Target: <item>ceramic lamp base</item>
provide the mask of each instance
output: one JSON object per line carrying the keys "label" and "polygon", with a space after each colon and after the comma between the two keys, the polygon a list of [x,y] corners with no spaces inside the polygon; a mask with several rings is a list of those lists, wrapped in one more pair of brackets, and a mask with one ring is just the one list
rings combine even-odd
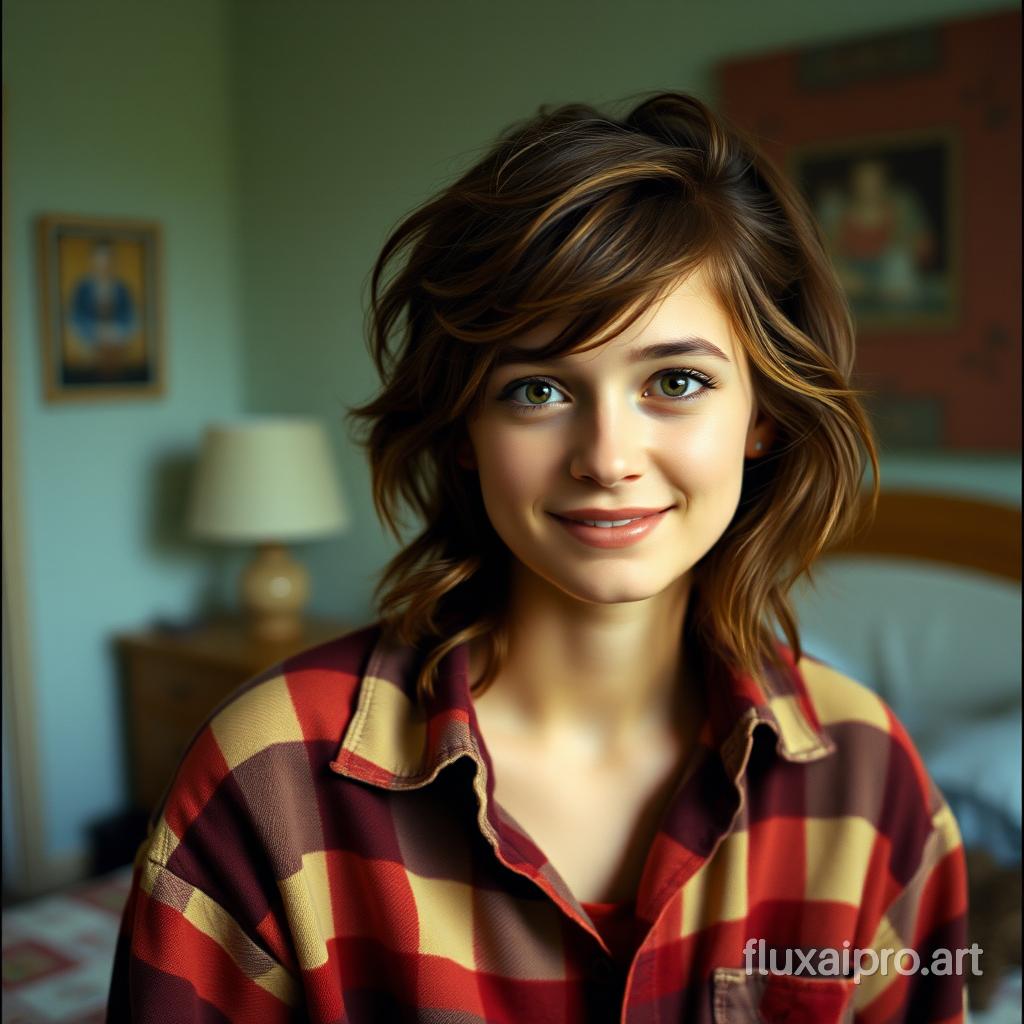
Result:
{"label": "ceramic lamp base", "polygon": [[303,612],[309,593],[308,573],[302,565],[292,559],[283,544],[266,543],[259,546],[257,553],[241,575],[241,602],[251,633],[256,641],[274,643],[293,639],[301,634],[303,629]]}

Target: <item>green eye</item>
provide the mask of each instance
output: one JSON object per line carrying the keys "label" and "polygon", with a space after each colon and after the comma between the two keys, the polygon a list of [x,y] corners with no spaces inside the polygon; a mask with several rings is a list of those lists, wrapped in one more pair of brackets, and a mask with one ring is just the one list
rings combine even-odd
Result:
{"label": "green eye", "polygon": [[556,404],[564,398],[561,391],[551,382],[541,378],[535,378],[517,382],[512,385],[500,396],[502,400],[511,402],[516,408],[529,410]]}
{"label": "green eye", "polygon": [[533,404],[545,404],[550,397],[553,389],[551,385],[544,381],[534,381],[524,385],[524,391],[527,401]]}
{"label": "green eye", "polygon": [[691,376],[676,372],[671,372],[659,378],[663,392],[670,397],[682,397],[696,382]]}
{"label": "green eye", "polygon": [[675,369],[666,371],[658,375],[658,386],[665,397],[676,399],[688,400],[697,398],[707,390],[712,389],[717,386],[717,381],[702,372],[692,369]]}

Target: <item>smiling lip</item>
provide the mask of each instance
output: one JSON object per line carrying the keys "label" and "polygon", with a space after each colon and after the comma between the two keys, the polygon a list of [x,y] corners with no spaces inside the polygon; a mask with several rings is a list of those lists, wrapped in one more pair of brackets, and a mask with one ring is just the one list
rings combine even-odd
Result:
{"label": "smiling lip", "polygon": [[630,507],[617,509],[584,508],[558,513],[551,513],[563,519],[601,521],[612,521],[630,518],[639,518],[654,515],[666,509],[662,507],[644,508],[636,507]]}
{"label": "smiling lip", "polygon": [[[549,513],[565,530],[577,539],[590,546],[604,549],[625,547],[638,542],[653,531],[672,507],[664,509],[628,509],[614,510],[592,509],[574,510],[566,515]],[[622,526],[606,527],[591,526],[578,520],[609,521],[628,518],[636,520]]]}

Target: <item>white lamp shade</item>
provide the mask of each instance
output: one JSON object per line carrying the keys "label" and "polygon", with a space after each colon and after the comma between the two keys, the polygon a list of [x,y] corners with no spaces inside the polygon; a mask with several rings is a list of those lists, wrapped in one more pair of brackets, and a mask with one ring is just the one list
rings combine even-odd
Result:
{"label": "white lamp shade", "polygon": [[344,530],[348,520],[326,434],[319,421],[289,417],[263,417],[210,426],[205,433],[191,498],[189,525],[194,535],[211,540],[242,542],[279,542],[315,538]]}

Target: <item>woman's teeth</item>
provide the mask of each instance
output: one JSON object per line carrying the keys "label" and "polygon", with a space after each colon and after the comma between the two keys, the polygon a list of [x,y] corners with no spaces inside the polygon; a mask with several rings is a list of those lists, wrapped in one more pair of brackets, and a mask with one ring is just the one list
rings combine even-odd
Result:
{"label": "woman's teeth", "polygon": [[635,519],[623,519],[625,520],[611,521],[592,521],[584,520],[583,522],[587,525],[603,528],[608,528],[625,525],[637,520]]}

